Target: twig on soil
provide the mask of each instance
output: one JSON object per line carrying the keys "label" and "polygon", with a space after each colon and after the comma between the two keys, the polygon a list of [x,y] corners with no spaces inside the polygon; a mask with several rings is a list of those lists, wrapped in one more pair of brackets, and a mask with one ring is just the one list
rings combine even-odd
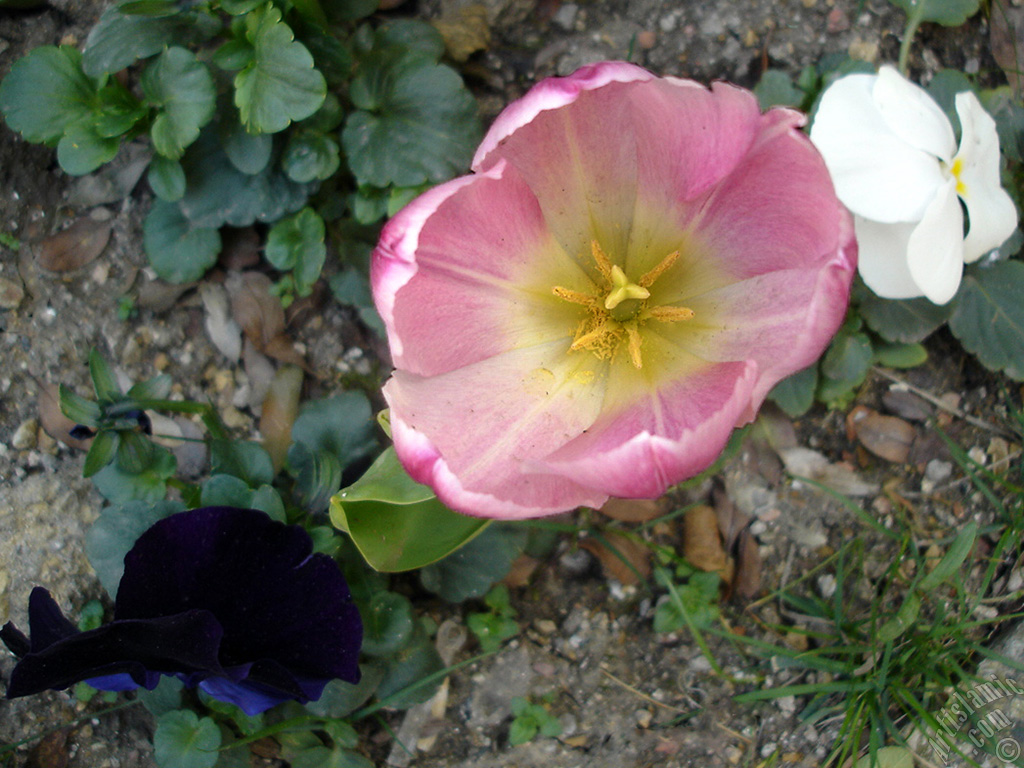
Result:
{"label": "twig on soil", "polygon": [[895,383],[899,389],[909,391],[927,401],[936,407],[966,421],[974,426],[1010,439],[1017,439],[1015,434],[998,425],[970,415],[960,409],[950,405],[927,391],[908,382],[883,369],[876,366],[873,371]]}
{"label": "twig on soil", "polygon": [[654,705],[682,714],[687,714],[690,710],[679,708],[659,701],[627,683],[610,672],[602,665],[600,668],[602,673],[615,683],[642,699]]}

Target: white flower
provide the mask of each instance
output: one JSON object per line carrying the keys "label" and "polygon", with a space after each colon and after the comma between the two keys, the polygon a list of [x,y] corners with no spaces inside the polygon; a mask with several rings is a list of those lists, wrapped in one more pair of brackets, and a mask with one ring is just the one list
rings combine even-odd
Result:
{"label": "white flower", "polygon": [[[945,304],[956,294],[964,266],[1004,243],[1017,225],[1017,211],[999,179],[1000,152],[995,124],[972,92],[957,93],[954,104],[962,126],[962,139],[957,150],[953,128],[943,111],[925,91],[902,77],[892,66],[884,66],[877,75],[857,74],[840,78],[823,94],[810,136],[822,154],[833,179],[839,199],[853,212],[859,247],[859,271],[865,283],[878,295],[889,299],[925,296],[936,304]],[[970,226],[965,238],[961,200],[967,212]]]}

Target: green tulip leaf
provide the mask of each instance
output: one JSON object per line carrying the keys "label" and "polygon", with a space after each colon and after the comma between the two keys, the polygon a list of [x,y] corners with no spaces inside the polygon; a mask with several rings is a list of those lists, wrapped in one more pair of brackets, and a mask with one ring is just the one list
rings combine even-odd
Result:
{"label": "green tulip leaf", "polygon": [[185,283],[197,280],[215,263],[221,248],[221,238],[217,229],[198,226],[186,219],[177,204],[168,203],[158,199],[154,203],[145,221],[143,229],[143,245],[153,268],[162,279],[174,283]]}
{"label": "green tulip leaf", "polygon": [[189,710],[177,710],[162,715],[157,721],[157,726],[153,737],[154,757],[157,764],[169,768],[211,768],[217,763],[220,754],[218,750],[221,744],[221,733],[215,721],[208,717],[199,718],[195,713]]}
{"label": "green tulip leaf", "polygon": [[181,502],[160,500],[155,502],[133,501],[102,508],[98,517],[86,535],[85,548],[87,556],[101,583],[110,595],[115,595],[124,569],[124,558],[141,534],[158,521],[185,509]]}
{"label": "green tulip leaf", "polygon": [[949,323],[950,329],[968,351],[975,355],[989,370],[1002,371],[1014,380],[1024,380],[1024,263],[1017,261],[1003,261],[969,272],[965,277],[957,297],[955,309]]}
{"label": "green tulip leaf", "polygon": [[53,144],[61,138],[68,127],[90,117],[94,109],[96,97],[96,86],[81,70],[82,56],[76,49],[66,46],[58,47],[44,46],[35,49],[15,63],[0,85],[0,108],[9,127],[20,134],[29,142]]}
{"label": "green tulip leaf", "polygon": [[274,133],[284,130],[292,121],[301,120],[315,113],[324,101],[326,90],[326,82],[322,74],[315,68],[313,59],[307,48],[295,40],[291,28],[281,21],[281,11],[268,2],[262,9],[250,13],[246,18],[246,36],[253,48],[253,59],[235,77],[235,101],[246,129],[253,133]]}
{"label": "green tulip leaf", "polygon": [[378,571],[392,572],[416,569],[437,561],[454,551],[476,536],[488,525],[488,521],[455,513],[438,501],[430,489],[412,480],[401,466],[393,448],[388,447],[358,481],[342,490],[331,499],[330,512],[332,524],[348,533],[367,562]]}
{"label": "green tulip leaf", "polygon": [[216,104],[216,93],[213,79],[207,67],[188,50],[178,47],[171,47],[166,50],[147,67],[141,78],[141,86],[148,102],[159,109],[151,128],[151,134],[155,150],[162,156],[176,160],[183,156],[185,148],[197,139],[201,128],[212,119]]}

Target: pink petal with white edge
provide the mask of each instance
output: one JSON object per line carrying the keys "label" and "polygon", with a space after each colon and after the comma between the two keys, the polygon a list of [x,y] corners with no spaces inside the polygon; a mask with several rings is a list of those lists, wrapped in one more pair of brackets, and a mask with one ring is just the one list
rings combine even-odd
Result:
{"label": "pink petal with white edge", "polygon": [[757,367],[754,362],[700,365],[679,380],[661,388],[636,394],[643,399],[619,407],[610,402],[600,418],[587,432],[539,463],[538,468],[559,472],[611,496],[627,498],[654,498],[664,493],[667,488],[706,469],[722,451],[736,424],[752,417],[751,395],[756,385]]}
{"label": "pink petal with white edge", "polygon": [[536,196],[558,243],[582,265],[591,268],[590,243],[596,238],[608,254],[624,254],[629,237],[631,221],[637,195],[637,154],[633,134],[636,117],[630,94],[654,75],[632,65],[614,62],[585,68],[568,78],[544,80],[499,117],[478,152],[473,170],[484,170],[503,159],[516,168]]}
{"label": "pink petal with white edge", "polygon": [[994,120],[983,108],[975,95],[969,91],[956,95],[956,107],[963,130],[960,149],[956,157],[962,165],[959,180],[958,192],[966,205],[970,226],[964,245],[964,262],[971,263],[1004,243],[1017,226],[1018,217],[1013,201],[1001,185],[999,140]]}
{"label": "pink petal with white edge", "polygon": [[447,374],[425,378],[397,370],[383,391],[390,406],[396,452],[412,478],[431,486],[446,505],[465,514],[510,519],[551,514],[582,505],[600,505],[606,497],[599,491],[562,476],[528,471],[523,468],[583,433],[601,412],[605,378],[594,370],[600,365],[592,355],[567,355],[564,341],[512,351]]}
{"label": "pink petal with white edge", "polygon": [[840,253],[844,253],[851,269],[855,264],[855,249],[851,249],[852,233],[848,214],[836,198],[832,183],[822,158],[799,129],[800,116],[789,110],[772,110],[764,115],[761,133],[745,158],[711,195],[693,229],[722,269],[736,279],[743,279],[781,269],[820,269]]}
{"label": "pink petal with white edge", "polygon": [[[553,302],[549,283],[542,294],[529,288],[561,262],[571,271],[572,263],[549,234],[537,201],[513,168],[501,161],[486,172],[447,183],[416,199],[387,224],[374,256],[372,276],[375,297],[386,321],[395,364],[415,374],[433,375],[478,362],[529,340],[536,343],[560,327],[554,323],[539,324]],[[567,322],[559,335],[566,336],[570,327]]]}

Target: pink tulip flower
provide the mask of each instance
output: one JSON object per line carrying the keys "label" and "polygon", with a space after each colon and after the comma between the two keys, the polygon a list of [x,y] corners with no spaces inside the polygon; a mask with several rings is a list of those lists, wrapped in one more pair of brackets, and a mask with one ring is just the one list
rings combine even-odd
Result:
{"label": "pink tulip flower", "polygon": [[625,62],[604,62],[540,83],[499,115],[474,157],[471,174],[440,185],[411,202],[386,225],[373,257],[371,278],[376,305],[384,321],[396,369],[385,387],[397,455],[413,479],[431,486],[445,504],[465,514],[506,519],[537,517],[620,497],[651,498],[708,467],[722,451],[734,427],[750,421],[775,383],[817,360],[844,317],[857,256],[851,218],[838,200],[822,159],[800,130],[804,116],[781,108],[762,114],[752,93],[721,82],[708,89],[687,79],[661,78]]}

